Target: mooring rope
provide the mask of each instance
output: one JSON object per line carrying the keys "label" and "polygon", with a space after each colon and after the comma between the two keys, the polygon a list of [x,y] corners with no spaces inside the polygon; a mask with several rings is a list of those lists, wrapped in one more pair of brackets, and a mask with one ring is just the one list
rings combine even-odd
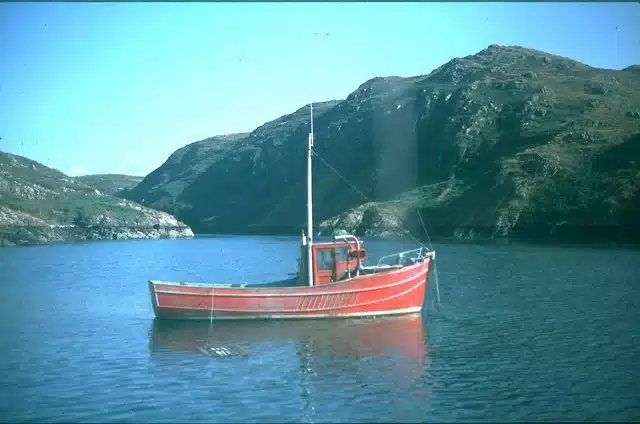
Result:
{"label": "mooring rope", "polygon": [[[437,268],[437,261],[434,261],[434,273],[437,299],[438,303],[438,310],[440,310],[440,301],[439,282]],[[428,244],[432,251],[433,249],[430,237],[426,226],[419,210],[420,209],[416,209],[419,218],[423,229],[427,238]]]}
{"label": "mooring rope", "polygon": [[214,289],[212,286],[210,294],[211,298],[210,318],[210,330],[212,329],[213,321],[214,303]]}

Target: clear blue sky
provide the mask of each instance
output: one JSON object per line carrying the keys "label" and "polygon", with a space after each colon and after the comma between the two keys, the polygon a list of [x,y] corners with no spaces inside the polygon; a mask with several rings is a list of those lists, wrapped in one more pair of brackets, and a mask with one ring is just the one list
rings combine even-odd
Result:
{"label": "clear blue sky", "polygon": [[520,45],[574,58],[593,66],[617,69],[640,62],[640,4],[516,3],[327,3],[173,3],[33,3],[0,3],[0,150],[27,156],[71,175],[90,173],[122,173],[144,175],[161,165],[172,152],[188,143],[219,134],[249,131],[267,121],[293,111],[310,102],[342,98],[373,76],[426,74],[452,58],[476,53],[491,44]]}

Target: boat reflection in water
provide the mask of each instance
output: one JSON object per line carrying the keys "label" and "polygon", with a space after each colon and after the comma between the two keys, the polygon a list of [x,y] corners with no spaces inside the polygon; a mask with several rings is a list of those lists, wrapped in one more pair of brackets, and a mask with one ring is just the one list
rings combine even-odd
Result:
{"label": "boat reflection in water", "polygon": [[423,317],[419,314],[372,319],[225,321],[202,322],[196,321],[154,320],[150,332],[150,354],[158,375],[193,392],[193,396],[205,396],[212,411],[225,417],[236,416],[239,422],[283,422],[343,422],[362,421],[405,422],[422,420],[431,398],[434,380],[429,369],[431,365]]}
{"label": "boat reflection in water", "polygon": [[430,366],[424,321],[420,313],[414,315],[369,319],[274,321],[246,321],[198,322],[162,320],[154,319],[150,335],[150,346],[152,353],[158,354],[169,351],[222,356],[251,355],[258,354],[270,348],[275,349],[293,342],[297,347],[298,356],[322,358],[337,358],[392,357],[401,358],[415,364],[422,370]]}

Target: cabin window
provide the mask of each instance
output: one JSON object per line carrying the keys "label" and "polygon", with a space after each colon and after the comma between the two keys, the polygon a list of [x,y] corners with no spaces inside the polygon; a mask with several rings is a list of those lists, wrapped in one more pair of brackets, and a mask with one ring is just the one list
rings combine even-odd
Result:
{"label": "cabin window", "polygon": [[338,259],[336,259],[340,262],[346,262],[348,258],[347,256],[349,251],[348,248],[344,247],[342,247],[338,249]]}
{"label": "cabin window", "polygon": [[332,250],[318,250],[318,269],[322,271],[329,271],[333,270],[334,263]]}

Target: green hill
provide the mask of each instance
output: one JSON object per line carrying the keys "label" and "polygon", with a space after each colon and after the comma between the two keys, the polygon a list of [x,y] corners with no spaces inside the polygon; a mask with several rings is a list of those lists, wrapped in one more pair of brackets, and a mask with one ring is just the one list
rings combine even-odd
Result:
{"label": "green hill", "polygon": [[100,240],[178,237],[192,237],[193,233],[190,228],[167,213],[153,210],[130,201],[101,193],[100,191],[58,171],[21,156],[0,152],[0,246],[5,246],[91,240]]}
{"label": "green hill", "polygon": [[117,195],[122,191],[133,188],[141,182],[145,177],[116,174],[93,174],[91,175],[87,175],[76,177],[76,180],[99,190],[102,194]]}
{"label": "green hill", "polygon": [[[315,219],[325,235],[341,230],[370,235],[391,235],[397,231],[393,220],[417,232],[420,227],[416,212],[420,210],[433,233],[464,238],[483,237],[567,237],[640,238],[635,218],[639,211],[640,168],[640,76],[635,65],[619,71],[594,68],[571,59],[521,47],[493,45],[472,56],[452,60],[427,75],[405,78],[397,77],[377,78],[367,81],[345,99],[315,104],[316,152],[365,195],[361,196],[317,159],[314,170]],[[306,138],[309,131],[308,105],[266,124],[249,133],[228,138],[215,137],[184,147],[125,196],[133,200],[175,214],[198,232],[298,231],[305,219]]]}

